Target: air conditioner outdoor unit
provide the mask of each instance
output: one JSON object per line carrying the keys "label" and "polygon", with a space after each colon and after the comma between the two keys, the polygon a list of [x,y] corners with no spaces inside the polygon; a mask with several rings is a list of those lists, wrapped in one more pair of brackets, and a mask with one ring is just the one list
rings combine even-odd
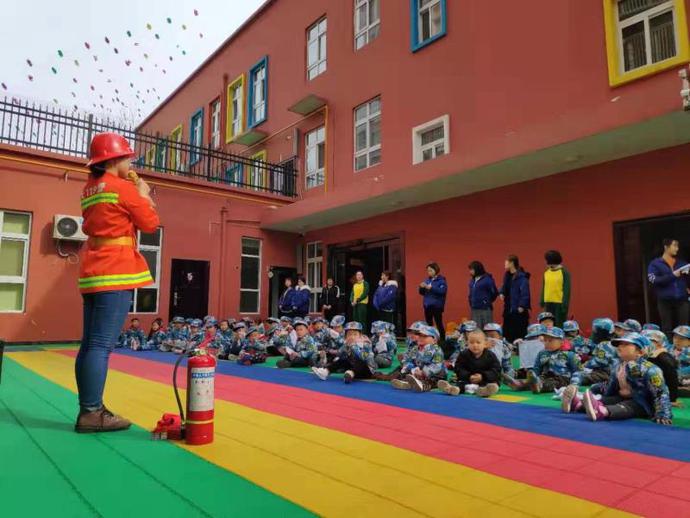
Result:
{"label": "air conditioner outdoor unit", "polygon": [[82,227],[83,217],[64,215],[55,215],[54,217],[53,238],[56,239],[70,241],[87,241],[88,236],[84,234]]}

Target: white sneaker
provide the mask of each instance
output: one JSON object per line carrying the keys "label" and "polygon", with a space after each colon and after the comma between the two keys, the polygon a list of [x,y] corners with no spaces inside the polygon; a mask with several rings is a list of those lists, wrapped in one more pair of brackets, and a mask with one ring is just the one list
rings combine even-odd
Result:
{"label": "white sneaker", "polygon": [[411,388],[410,384],[406,381],[401,379],[395,379],[391,381],[391,385],[396,389],[401,390],[410,390]]}
{"label": "white sneaker", "polygon": [[330,373],[329,372],[327,368],[312,367],[311,369],[314,374],[320,379],[324,381],[328,378]]}
{"label": "white sneaker", "polygon": [[424,386],[422,381],[411,375],[408,375],[405,379],[408,383],[410,386],[411,390],[415,391],[416,392],[423,392],[424,390]]}

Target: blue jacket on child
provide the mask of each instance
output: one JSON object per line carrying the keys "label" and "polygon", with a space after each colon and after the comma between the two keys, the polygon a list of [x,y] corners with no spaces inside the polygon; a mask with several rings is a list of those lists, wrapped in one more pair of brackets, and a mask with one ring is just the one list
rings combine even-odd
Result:
{"label": "blue jacket on child", "polygon": [[498,295],[498,291],[493,277],[489,274],[484,274],[477,278],[471,278],[469,282],[469,302],[471,309],[493,309],[493,303],[496,299]]}
{"label": "blue jacket on child", "polygon": [[688,296],[686,278],[682,275],[678,278],[673,274],[673,269],[677,270],[689,264],[685,261],[677,259],[673,268],[660,257],[651,261],[648,267],[648,279],[655,289],[657,298],[663,300],[687,300]]}
{"label": "blue jacket on child", "polygon": [[434,278],[428,277],[424,282],[431,285],[431,287],[428,291],[425,287],[419,287],[419,292],[423,297],[423,304],[424,308],[444,310],[447,291],[447,283],[445,277],[438,275]]}
{"label": "blue jacket on child", "polygon": [[[668,387],[665,383],[661,369],[643,357],[633,361],[626,362],[624,366],[626,379],[632,390],[632,399],[644,408],[651,419],[672,419],[672,410]],[[619,395],[620,387],[617,375],[613,371],[603,396]],[[616,369],[621,365],[616,364]]]}
{"label": "blue jacket on child", "polygon": [[386,311],[390,312],[394,311],[397,294],[398,286],[397,282],[393,280],[389,280],[384,284],[380,281],[373,298],[373,304],[376,309],[380,311]]}

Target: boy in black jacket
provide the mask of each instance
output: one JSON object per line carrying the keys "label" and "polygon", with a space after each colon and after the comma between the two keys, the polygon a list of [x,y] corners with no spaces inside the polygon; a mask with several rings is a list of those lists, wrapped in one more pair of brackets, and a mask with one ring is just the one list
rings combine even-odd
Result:
{"label": "boy in black jacket", "polygon": [[496,355],[489,348],[489,343],[485,334],[480,328],[469,333],[467,348],[460,353],[456,360],[454,369],[457,377],[456,386],[444,380],[438,381],[437,388],[449,395],[457,395],[465,392],[469,385],[477,385],[476,394],[481,397],[489,397],[498,393],[501,367]]}
{"label": "boy in black jacket", "polygon": [[648,360],[658,366],[662,371],[664,379],[669,390],[669,394],[672,406],[677,407],[683,406],[677,401],[679,394],[678,363],[672,354],[669,353],[665,347],[665,335],[662,331],[652,330],[646,330],[641,333],[652,343],[647,353]]}

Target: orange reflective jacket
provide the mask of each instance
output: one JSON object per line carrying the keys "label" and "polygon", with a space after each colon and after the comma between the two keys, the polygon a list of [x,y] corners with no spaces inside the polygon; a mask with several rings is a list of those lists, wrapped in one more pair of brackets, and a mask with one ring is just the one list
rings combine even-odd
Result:
{"label": "orange reflective jacket", "polygon": [[[99,178],[90,178],[83,191],[81,198],[84,232],[91,238],[82,252],[79,282],[80,292],[85,293],[119,290],[128,290],[152,284],[153,280],[146,261],[136,248],[136,228],[146,233],[154,232],[161,222],[155,210],[148,201],[140,196],[136,187],[132,182],[107,173]],[[131,245],[98,245],[99,237],[101,242],[111,238],[125,238],[131,237]]]}

